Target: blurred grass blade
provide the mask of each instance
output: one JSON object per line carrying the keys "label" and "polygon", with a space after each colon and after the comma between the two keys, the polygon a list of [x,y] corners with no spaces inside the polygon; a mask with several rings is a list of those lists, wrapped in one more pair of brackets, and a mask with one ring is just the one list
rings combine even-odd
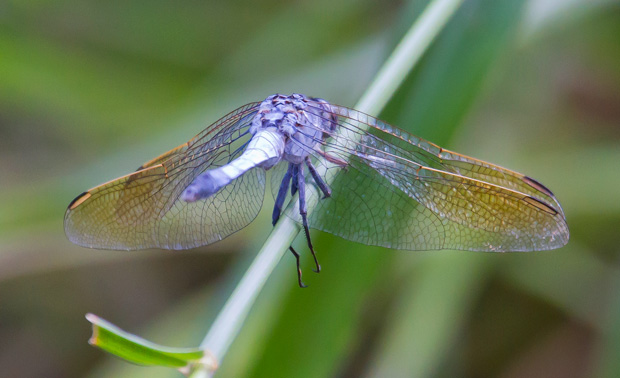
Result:
{"label": "blurred grass blade", "polygon": [[[611,298],[604,322],[605,331],[603,339],[601,343],[601,347],[602,352],[600,356],[598,369],[596,377],[607,378],[617,377],[620,370],[620,359],[618,359],[618,352],[620,349],[620,297],[614,294]],[[620,275],[616,273],[611,279],[610,289],[615,293],[620,292]]]}
{"label": "blurred grass blade", "polygon": [[398,299],[394,307],[399,310],[392,313],[387,321],[389,325],[383,335],[383,345],[379,348],[375,361],[370,364],[370,371],[367,377],[432,377],[446,356],[446,352],[451,350],[448,344],[455,339],[467,322],[467,317],[486,281],[490,265],[484,256],[458,253],[447,253],[431,257],[419,263],[412,275],[416,277],[411,286]]}
{"label": "blurred grass blade", "polygon": [[[600,322],[607,310],[608,299],[606,294],[613,292],[609,285],[619,276],[619,271],[594,254],[586,248],[574,242],[562,250],[562,259],[561,264],[555,263],[554,268],[557,274],[549,274],[549,267],[556,261],[553,252],[543,252],[525,259],[518,256],[505,261],[502,267],[503,277],[512,284],[531,295],[539,297],[547,303],[555,306],[563,312],[589,325],[594,329],[605,326]],[[593,297],[592,292],[599,293]]]}
{"label": "blurred grass blade", "polygon": [[492,72],[494,64],[502,52],[509,51],[514,45],[519,23],[522,18],[524,0],[512,1],[472,0],[464,3],[450,23],[441,34],[407,81],[399,90],[393,101],[388,104],[382,115],[387,115],[393,124],[403,127],[414,125],[413,133],[440,145],[446,145],[452,132],[465,119]]}
{"label": "blurred grass blade", "polygon": [[93,324],[93,334],[89,341],[91,345],[96,346],[116,356],[136,364],[151,366],[160,366],[174,368],[185,374],[190,373],[194,368],[199,367],[213,372],[217,368],[217,364],[211,354],[199,348],[172,348],[158,345],[122,330],[116,326],[97,316],[90,313],[86,315],[87,320]]}
{"label": "blurred grass blade", "polygon": [[598,11],[602,8],[607,7],[611,8],[618,5],[616,0],[590,0],[586,1],[580,0],[529,0],[527,5],[525,17],[522,24],[522,41],[532,40],[538,34],[552,28],[557,27],[563,23],[572,22],[591,13]]}
{"label": "blurred grass blade", "polygon": [[[385,114],[404,125],[415,125],[414,133],[441,144],[447,144],[454,132],[473,106],[495,64],[513,44],[522,15],[523,1],[499,2],[492,0],[473,0],[464,3],[450,23],[444,30],[409,80],[399,91],[400,96],[388,105]],[[369,368],[368,377],[401,376],[429,377],[435,375],[449,359],[451,348],[467,321],[468,314],[484,288],[483,283],[494,270],[488,255],[460,254],[449,256],[439,254],[428,257],[420,274],[406,274],[405,288],[399,290],[400,296],[392,310],[392,319],[382,334],[381,346]],[[401,266],[409,265],[402,257],[396,261]]]}

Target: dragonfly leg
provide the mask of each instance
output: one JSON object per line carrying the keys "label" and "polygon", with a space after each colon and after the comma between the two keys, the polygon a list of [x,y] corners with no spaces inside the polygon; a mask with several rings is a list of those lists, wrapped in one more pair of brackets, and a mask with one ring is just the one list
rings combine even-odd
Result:
{"label": "dragonfly leg", "polygon": [[312,243],[310,236],[309,228],[307,218],[307,210],[305,194],[305,180],[303,171],[303,167],[301,164],[297,166],[296,172],[297,180],[297,184],[299,192],[299,198],[300,214],[302,218],[302,222],[304,230],[308,245],[314,259],[316,267],[315,273],[319,273],[321,268],[316,256]]}
{"label": "dragonfly leg", "polygon": [[275,227],[275,225],[279,219],[289,186],[293,173],[294,164],[289,163],[289,167],[282,180],[275,203],[272,216],[272,223]]}
{"label": "dragonfly leg", "polygon": [[323,192],[324,196],[323,198],[327,198],[331,196],[331,190],[328,186],[320,176],[313,165],[309,156],[305,157],[305,162],[314,180],[317,184],[321,190]]}
{"label": "dragonfly leg", "polygon": [[296,252],[292,246],[290,246],[289,249],[292,252],[296,259],[297,272],[298,278],[298,283],[301,288],[304,288],[308,286],[304,284],[302,280],[302,272],[300,268],[300,255]]}
{"label": "dragonfly leg", "polygon": [[349,164],[345,161],[320,150],[316,150],[317,153],[328,161],[341,167],[342,168],[346,168]]}
{"label": "dragonfly leg", "polygon": [[298,187],[298,178],[300,165],[293,165],[292,174],[291,194],[291,196],[293,196],[297,193]]}

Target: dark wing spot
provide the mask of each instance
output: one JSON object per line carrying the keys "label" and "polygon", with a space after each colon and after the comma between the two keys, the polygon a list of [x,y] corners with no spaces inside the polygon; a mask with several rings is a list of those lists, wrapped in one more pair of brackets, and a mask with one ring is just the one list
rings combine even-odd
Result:
{"label": "dark wing spot", "polygon": [[88,192],[83,192],[83,193],[79,195],[71,201],[71,202],[68,207],[68,209],[72,210],[78,206],[92,195]]}
{"label": "dark wing spot", "polygon": [[535,189],[540,191],[544,193],[549,196],[554,197],[554,195],[549,189],[539,182],[527,176],[523,176],[523,181]]}
{"label": "dark wing spot", "polygon": [[534,197],[528,196],[523,198],[525,201],[541,210],[553,215],[557,215],[559,213],[555,209],[542,201]]}

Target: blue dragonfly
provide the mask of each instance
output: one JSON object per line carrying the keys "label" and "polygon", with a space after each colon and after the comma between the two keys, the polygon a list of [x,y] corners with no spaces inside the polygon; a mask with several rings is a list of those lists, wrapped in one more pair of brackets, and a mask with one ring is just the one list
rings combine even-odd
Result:
{"label": "blue dragonfly", "polygon": [[[479,251],[533,251],[559,248],[568,242],[569,232],[563,210],[553,193],[538,181],[522,174],[442,148],[359,111],[300,94],[285,95],[277,94],[234,110],[185,143],[143,164],[137,171],[92,188],[76,197],[66,211],[64,224],[67,237],[74,243],[90,248],[128,250],[152,248],[189,249],[219,241],[249,224],[261,210],[266,184],[265,171],[272,169],[271,188],[275,199],[272,220],[275,226],[288,200],[297,199],[299,211],[294,216],[301,224],[318,273],[320,269],[308,228],[315,228],[362,244],[409,250],[453,249]],[[307,213],[308,190],[316,190],[322,198],[312,212]],[[289,247],[296,259],[298,283],[303,286],[298,252]]]}

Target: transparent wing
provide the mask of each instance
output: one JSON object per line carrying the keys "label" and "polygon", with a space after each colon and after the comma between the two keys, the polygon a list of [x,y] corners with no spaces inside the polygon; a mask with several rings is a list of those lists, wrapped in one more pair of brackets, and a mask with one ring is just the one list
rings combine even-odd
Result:
{"label": "transparent wing", "polygon": [[[341,132],[332,136],[319,146],[312,146],[317,152],[314,157],[315,163],[326,168],[324,174],[329,175],[331,170],[340,170],[332,184],[332,197],[321,201],[309,220],[312,227],[361,243],[408,250],[453,249],[488,251],[525,251],[557,248],[566,244],[569,237],[568,227],[561,207],[551,191],[538,182],[528,177],[501,167],[446,150],[355,110],[332,105],[332,111],[338,118]],[[326,153],[333,160],[345,160],[348,164],[344,170],[325,160]],[[323,111],[317,106],[315,113]]]}
{"label": "transparent wing", "polygon": [[207,128],[188,142],[142,165],[138,171],[93,188],[79,196],[70,204],[65,215],[65,231],[69,239],[76,244],[94,248],[131,250],[155,247],[169,249],[185,249],[205,245],[221,239],[244,227],[256,217],[262,205],[265,180],[264,171],[259,169],[252,170],[208,199],[190,203],[180,200],[181,193],[197,176],[206,170],[226,164],[239,155],[250,136],[247,131],[259,103],[250,103],[232,112]]}

